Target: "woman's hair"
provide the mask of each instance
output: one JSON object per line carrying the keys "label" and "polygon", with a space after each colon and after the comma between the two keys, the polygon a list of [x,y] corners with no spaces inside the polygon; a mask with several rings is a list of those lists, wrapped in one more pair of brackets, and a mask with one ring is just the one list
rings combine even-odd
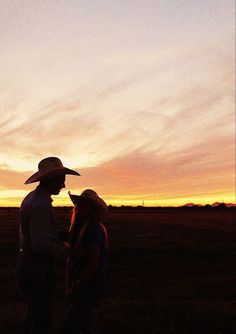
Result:
{"label": "woman's hair", "polygon": [[78,209],[77,206],[74,206],[71,213],[70,225],[68,235],[68,241],[69,245],[73,245],[76,238],[76,233],[77,235],[76,230],[77,224],[75,224],[76,216],[77,218],[77,213]]}
{"label": "woman's hair", "polygon": [[[78,232],[80,224],[80,221],[78,213],[79,213],[79,209],[76,204],[72,209],[70,226],[69,230],[68,241],[71,246],[73,246],[78,236]],[[88,222],[87,226],[93,224],[97,224],[101,222],[101,219],[103,215],[103,212],[96,207],[95,206],[91,206],[92,208],[90,216],[88,218],[87,222]]]}
{"label": "woman's hair", "polygon": [[72,228],[72,227],[75,223],[76,217],[77,217],[78,207],[76,206],[74,206],[72,210],[71,217],[70,226],[69,233],[70,231]]}

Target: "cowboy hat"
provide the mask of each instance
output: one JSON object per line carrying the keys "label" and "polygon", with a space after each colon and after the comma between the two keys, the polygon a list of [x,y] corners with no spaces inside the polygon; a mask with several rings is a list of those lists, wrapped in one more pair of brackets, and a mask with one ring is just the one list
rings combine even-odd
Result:
{"label": "cowboy hat", "polygon": [[38,172],[35,173],[31,176],[25,181],[25,184],[29,184],[35,182],[51,179],[60,176],[68,174],[75,175],[80,175],[79,173],[75,171],[68,168],[64,167],[60,159],[56,157],[49,157],[40,161],[38,165]]}
{"label": "cowboy hat", "polygon": [[107,206],[103,199],[99,197],[97,193],[94,190],[90,189],[86,189],[80,194],[82,195],[75,195],[70,193],[70,190],[68,193],[73,204],[76,205],[84,201],[85,201],[91,204],[102,212],[104,212],[104,214],[107,210]]}

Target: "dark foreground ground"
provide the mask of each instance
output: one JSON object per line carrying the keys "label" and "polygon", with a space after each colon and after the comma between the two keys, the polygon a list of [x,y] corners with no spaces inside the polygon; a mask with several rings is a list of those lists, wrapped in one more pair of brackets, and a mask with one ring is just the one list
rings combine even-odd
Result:
{"label": "dark foreground ground", "polygon": [[[110,237],[110,252],[109,259],[110,263],[107,286],[107,292],[104,300],[96,309],[93,320],[94,334],[101,334],[142,334],[231,334],[236,333],[236,230],[235,209],[166,209],[162,208],[153,210],[119,210],[110,212],[105,224]],[[15,276],[15,267],[18,244],[17,219],[18,209],[0,209],[0,283],[1,289],[0,334],[7,334],[14,333],[14,329],[19,320],[24,316],[26,309],[21,292],[16,283]],[[54,334],[59,333],[60,326],[68,305],[64,295],[64,262],[58,266],[58,283],[55,301],[54,322]],[[58,222],[58,229],[67,228],[69,219],[69,210],[64,207],[55,211]]]}

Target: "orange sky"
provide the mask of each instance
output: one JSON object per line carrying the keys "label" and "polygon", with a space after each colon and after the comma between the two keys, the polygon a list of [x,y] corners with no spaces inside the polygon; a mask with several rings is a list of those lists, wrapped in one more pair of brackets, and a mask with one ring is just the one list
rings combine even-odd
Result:
{"label": "orange sky", "polygon": [[218,201],[235,202],[235,95],[234,0],[197,2],[192,0],[179,3],[175,1],[150,1],[146,3],[139,1],[100,2],[92,1],[70,3],[66,1],[54,2],[0,2],[0,39],[1,43],[0,64],[1,75],[0,80],[0,206],[18,206],[23,198],[35,185],[24,186],[24,180],[36,171],[39,160],[48,156],[59,156],[66,166],[77,169],[81,174],[79,178],[68,176],[67,187],[54,201],[55,205],[69,205],[67,190],[77,193],[88,187],[95,189],[109,204],[154,205],[180,205],[188,202],[211,203]]}

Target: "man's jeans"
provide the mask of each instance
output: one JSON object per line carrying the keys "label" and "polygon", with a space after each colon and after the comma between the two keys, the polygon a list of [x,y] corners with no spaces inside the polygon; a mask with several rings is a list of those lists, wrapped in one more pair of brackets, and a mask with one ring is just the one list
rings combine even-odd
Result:
{"label": "man's jeans", "polygon": [[28,305],[28,316],[20,325],[15,334],[48,334],[51,326],[52,307],[55,285],[55,272],[53,262],[46,258],[39,256],[20,255],[17,267],[17,276],[18,282],[25,294]]}

